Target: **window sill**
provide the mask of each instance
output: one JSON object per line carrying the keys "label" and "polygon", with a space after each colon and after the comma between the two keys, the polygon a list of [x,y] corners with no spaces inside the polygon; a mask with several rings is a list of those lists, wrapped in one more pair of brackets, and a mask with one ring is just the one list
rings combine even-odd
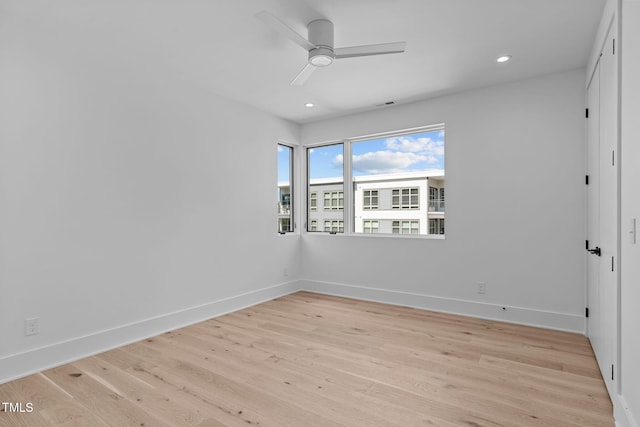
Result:
{"label": "window sill", "polygon": [[342,233],[332,234],[325,232],[306,232],[302,233],[306,236],[326,236],[348,238],[354,237],[392,239],[407,239],[430,240],[445,240],[445,235],[435,235],[437,234],[429,235],[391,234],[385,233]]}

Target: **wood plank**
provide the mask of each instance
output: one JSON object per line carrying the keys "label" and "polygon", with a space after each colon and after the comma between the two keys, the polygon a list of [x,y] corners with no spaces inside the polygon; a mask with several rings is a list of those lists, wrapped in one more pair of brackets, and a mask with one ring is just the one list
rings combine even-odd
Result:
{"label": "wood plank", "polygon": [[443,426],[613,426],[612,406],[588,341],[581,335],[306,292],[300,292],[139,342],[5,384],[0,385],[0,397],[5,401],[34,403],[32,414],[0,413],[0,426],[118,426],[123,425],[211,427],[251,425],[390,426],[436,425]]}

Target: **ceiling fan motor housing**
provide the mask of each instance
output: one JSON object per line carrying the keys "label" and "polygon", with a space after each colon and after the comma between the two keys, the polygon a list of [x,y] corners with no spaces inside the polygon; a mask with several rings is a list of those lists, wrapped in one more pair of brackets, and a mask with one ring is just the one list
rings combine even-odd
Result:
{"label": "ceiling fan motor housing", "polygon": [[308,25],[308,40],[316,46],[318,46],[314,49],[310,49],[308,59],[312,65],[321,67],[330,65],[335,57],[333,49],[334,43],[334,30],[333,23],[325,19],[313,20]]}

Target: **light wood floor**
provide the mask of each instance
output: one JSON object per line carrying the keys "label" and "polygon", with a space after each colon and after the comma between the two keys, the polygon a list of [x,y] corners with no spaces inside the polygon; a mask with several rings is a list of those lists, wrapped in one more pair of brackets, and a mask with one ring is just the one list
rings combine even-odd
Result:
{"label": "light wood floor", "polygon": [[0,413],[0,426],[257,426],[538,426],[613,426],[612,407],[588,341],[580,335],[301,292],[14,381],[0,386],[0,401],[33,403],[33,413]]}

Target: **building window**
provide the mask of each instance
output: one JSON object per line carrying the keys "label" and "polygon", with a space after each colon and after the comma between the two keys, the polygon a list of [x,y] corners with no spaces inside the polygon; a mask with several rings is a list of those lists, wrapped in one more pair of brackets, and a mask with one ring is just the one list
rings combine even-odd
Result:
{"label": "building window", "polygon": [[344,193],[341,191],[336,191],[332,192],[324,192],[324,210],[343,210],[344,206]]}
{"label": "building window", "polygon": [[444,218],[439,218],[435,219],[429,219],[429,234],[445,234],[445,225]]}
{"label": "building window", "polygon": [[419,220],[400,220],[396,221],[392,221],[392,232],[395,234],[419,234]]}
{"label": "building window", "polygon": [[429,212],[444,212],[445,200],[445,189],[443,188],[429,187]]}
{"label": "building window", "polygon": [[278,209],[277,213],[278,219],[278,233],[283,234],[294,231],[293,214],[293,202],[292,198],[293,190],[293,148],[282,144],[277,144],[277,172],[278,178],[277,187]]}
{"label": "building window", "polygon": [[378,233],[379,231],[379,221],[377,220],[364,220],[363,223],[363,232],[366,233]]}
{"label": "building window", "polygon": [[378,209],[379,206],[378,199],[379,201],[378,190],[363,190],[363,210],[371,210]]}
{"label": "building window", "polygon": [[315,232],[316,230],[317,232],[317,220],[311,220],[310,222],[309,231]]}
{"label": "building window", "polygon": [[279,221],[279,231],[282,232],[290,231],[290,219],[288,218],[280,218]]}
{"label": "building window", "polygon": [[310,195],[310,210],[313,211],[317,211],[317,192],[312,192]]}
{"label": "building window", "polygon": [[343,233],[344,231],[344,221],[342,220],[325,220],[324,223],[324,232],[339,233]]}
{"label": "building window", "polygon": [[392,209],[419,209],[419,188],[402,188],[400,189],[392,189]]}

